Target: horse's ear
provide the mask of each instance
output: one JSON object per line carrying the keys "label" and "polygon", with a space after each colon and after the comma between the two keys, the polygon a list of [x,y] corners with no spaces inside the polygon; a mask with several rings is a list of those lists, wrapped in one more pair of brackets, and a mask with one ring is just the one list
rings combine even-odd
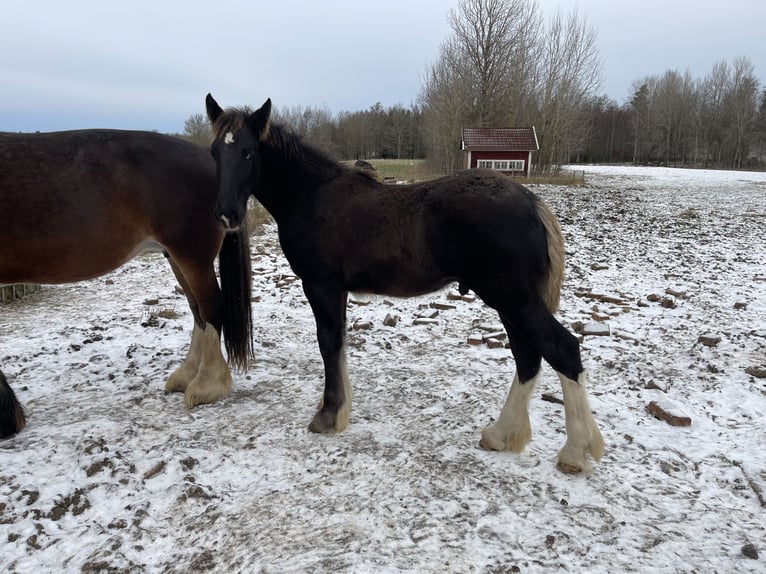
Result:
{"label": "horse's ear", "polygon": [[250,115],[247,119],[248,125],[253,132],[258,135],[259,139],[263,139],[267,135],[271,112],[272,105],[269,97],[261,107]]}
{"label": "horse's ear", "polygon": [[206,97],[206,109],[208,118],[211,123],[214,123],[223,111],[210,93],[208,93]]}

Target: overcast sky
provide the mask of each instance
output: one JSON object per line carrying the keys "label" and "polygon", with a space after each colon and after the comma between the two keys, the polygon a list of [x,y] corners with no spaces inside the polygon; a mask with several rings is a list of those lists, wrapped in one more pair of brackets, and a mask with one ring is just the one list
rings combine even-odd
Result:
{"label": "overcast sky", "polygon": [[[107,0],[0,0],[0,131],[44,131],[90,127],[106,127],[181,132],[188,116],[204,112],[204,97],[210,90],[221,105],[259,105],[269,96],[277,107],[327,106],[333,113],[366,109],[380,101],[386,107],[400,103],[407,107],[417,100],[424,71],[438,56],[439,46],[451,33],[446,15],[458,0],[389,0],[372,2],[361,0],[272,1],[250,0],[129,0],[118,2]],[[537,0],[546,18],[559,9],[567,13],[574,7],[596,29],[604,70],[603,92],[621,104],[627,99],[632,81],[669,70],[690,71],[695,78],[703,78],[718,61],[748,56],[762,85],[766,84],[766,0],[729,0],[723,3],[701,0]]]}

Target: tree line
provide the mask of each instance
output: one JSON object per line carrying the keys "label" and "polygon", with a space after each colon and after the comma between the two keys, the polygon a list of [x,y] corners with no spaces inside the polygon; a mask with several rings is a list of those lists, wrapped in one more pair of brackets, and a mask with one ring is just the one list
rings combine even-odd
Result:
{"label": "tree line", "polygon": [[[464,127],[536,127],[540,148],[533,160],[539,168],[555,168],[569,162],[625,162],[716,167],[763,167],[766,156],[766,93],[755,76],[752,64],[746,57],[720,62],[701,80],[673,70],[633,82],[630,99],[621,105],[598,93],[602,82],[602,64],[597,46],[597,33],[575,9],[566,15],[559,12],[544,20],[536,0],[461,0],[449,14],[451,33],[441,46],[437,60],[427,68],[416,102],[408,107],[400,105],[385,108],[378,102],[367,110],[334,114],[328,108],[314,107],[275,108],[274,120],[288,125],[307,140],[340,159],[427,158],[434,170],[448,172],[462,168],[461,132]],[[210,135],[205,118],[197,114],[186,121],[185,136],[206,145]]]}
{"label": "tree line", "polygon": [[621,106],[605,98],[592,100],[590,104],[591,127],[589,140],[573,159],[596,162],[632,162],[646,164],[732,168],[766,168],[766,89],[762,89],[749,59],[741,56],[732,62],[719,61],[704,78],[693,78],[688,72],[683,74],[675,70],[668,70],[661,76],[652,76],[633,82],[631,99]]}

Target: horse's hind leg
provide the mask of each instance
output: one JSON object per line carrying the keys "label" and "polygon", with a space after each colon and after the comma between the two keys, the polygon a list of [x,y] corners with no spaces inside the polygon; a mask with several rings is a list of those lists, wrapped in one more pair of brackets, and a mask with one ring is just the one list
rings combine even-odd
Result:
{"label": "horse's hind leg", "polygon": [[574,473],[591,470],[591,466],[587,458],[588,453],[597,461],[601,459],[604,449],[604,441],[599,429],[591,413],[587,397],[585,372],[581,371],[576,381],[557,371],[561,381],[564,401],[567,437],[564,447],[559,451],[557,468],[563,472]]}
{"label": "horse's hind leg", "polygon": [[0,438],[4,438],[12,435],[22,430],[26,424],[26,416],[23,408],[18,401],[13,390],[8,383],[3,373],[0,370]]}
{"label": "horse's hind leg", "polygon": [[314,416],[309,426],[311,432],[324,433],[340,432],[348,425],[351,409],[351,388],[347,371],[344,344],[344,333],[346,317],[346,299],[347,295],[344,291],[304,281],[304,290],[314,313],[317,329],[317,338],[324,364],[325,378],[325,388],[318,412]]}
{"label": "horse's hind leg", "polygon": [[573,473],[591,470],[591,466],[588,460],[588,454],[599,462],[604,450],[603,438],[591,413],[585,387],[586,379],[580,356],[579,341],[563,327],[540,302],[517,310],[511,320],[514,328],[536,342],[544,358],[558,374],[562,384],[567,436],[566,444],[559,452],[557,468],[564,472]]}
{"label": "horse's hind leg", "polygon": [[515,335],[508,323],[504,321],[509,336],[517,367],[517,372],[513,380],[507,399],[497,420],[483,430],[480,446],[485,449],[489,450],[521,452],[531,438],[531,429],[528,410],[529,401],[540,374],[541,355],[537,350]]}

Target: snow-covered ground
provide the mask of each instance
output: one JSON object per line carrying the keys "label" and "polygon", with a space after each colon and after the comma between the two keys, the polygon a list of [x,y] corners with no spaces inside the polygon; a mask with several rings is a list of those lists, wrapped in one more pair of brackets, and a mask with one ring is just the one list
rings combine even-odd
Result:
{"label": "snow-covered ground", "polygon": [[[556,471],[556,453],[565,440],[558,380],[548,366],[530,407],[534,439],[523,454],[486,452],[478,448],[480,430],[498,415],[511,381],[514,366],[509,349],[467,345],[468,336],[500,322],[480,301],[449,301],[447,291],[409,300],[359,299],[349,305],[349,323],[368,328],[348,332],[349,369],[355,393],[350,428],[336,436],[316,436],[306,430],[321,393],[322,371],[311,312],[277,245],[273,226],[253,238],[256,362],[246,373],[236,374],[233,392],[219,403],[186,411],[180,395],[163,394],[164,379],[181,360],[190,335],[191,316],[161,255],[145,255],[107,276],[85,283],[51,287],[0,308],[0,365],[30,415],[28,429],[0,444],[0,572],[542,572],[766,572],[766,379],[759,377],[766,368],[766,174],[617,167],[587,167],[584,188],[533,187],[558,213],[567,241],[567,279],[559,316],[566,326],[608,325],[610,336],[584,336],[582,348],[590,379],[591,406],[606,441],[606,453],[591,475],[571,476]],[[691,418],[691,426],[673,426],[646,411],[652,401],[672,416]],[[433,302],[454,304],[429,324],[413,324],[418,315],[431,315]],[[383,326],[387,313],[401,317],[396,326]]]}

